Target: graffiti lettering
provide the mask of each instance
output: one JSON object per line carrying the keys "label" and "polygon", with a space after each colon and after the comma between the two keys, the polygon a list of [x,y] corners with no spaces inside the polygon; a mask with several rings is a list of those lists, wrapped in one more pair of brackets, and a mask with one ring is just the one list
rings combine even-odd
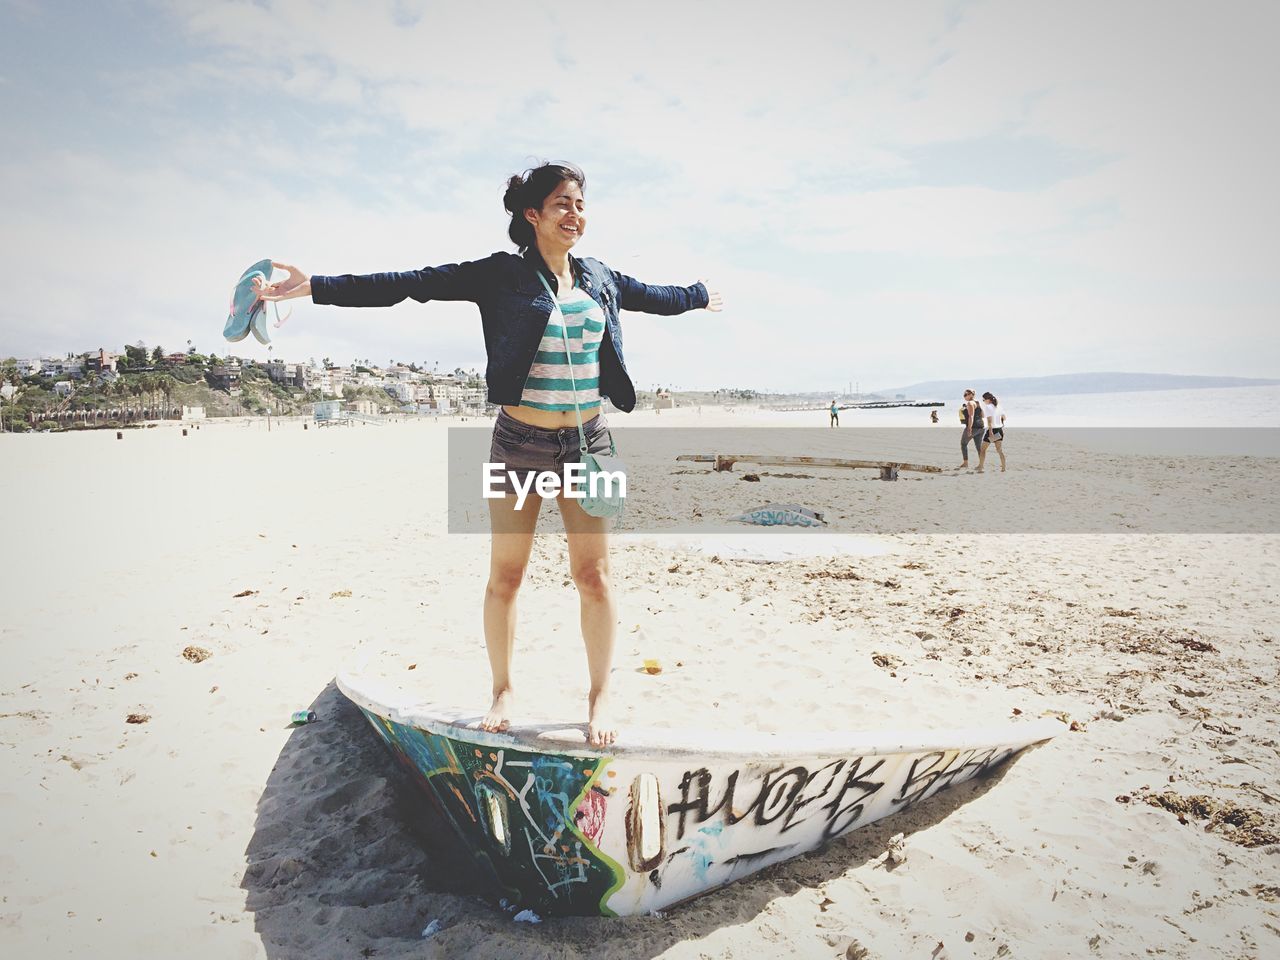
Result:
{"label": "graffiti lettering", "polygon": [[952,750],[929,753],[914,759],[897,797],[892,798],[892,802],[900,809],[911,805],[956,782],[966,780],[1004,761],[1015,751],[1007,748],[994,747],[980,750],[974,749],[963,751]]}
{"label": "graffiti lettering", "polygon": [[[875,781],[867,779],[883,766],[885,760],[877,759],[864,771],[861,767],[870,758],[857,758],[852,763],[837,795],[822,808],[830,811],[824,830],[824,838],[831,839],[846,831],[858,822],[864,811],[866,801],[876,794],[884,785],[884,781]],[[845,798],[852,791],[857,791],[853,798],[846,802]]]}
{"label": "graffiti lettering", "polygon": [[[808,820],[809,813],[807,811],[804,816],[798,817],[801,811],[809,807],[813,802],[822,798],[831,787],[836,777],[846,764],[846,760],[840,759],[827,764],[813,771],[805,781],[800,795],[797,796],[779,831],[785,832]],[[811,784],[824,773],[828,774],[825,783],[817,791],[806,794]]]}
{"label": "graffiti lettering", "polygon": [[[741,812],[733,807],[741,772],[736,770],[727,776],[719,801],[713,804],[711,774],[706,768],[685,772],[680,782],[680,799],[670,804],[666,812],[676,815],[676,839],[682,839],[690,822],[696,826],[723,812],[724,825],[733,826],[754,812],[754,824],[764,826],[781,820],[780,833],[804,823],[812,813],[812,805],[835,793],[834,799],[820,807],[827,812],[826,837],[834,836],[855,823],[862,812],[863,804],[883,786],[883,782],[867,779],[884,764],[881,759],[864,768],[866,758],[833,761],[811,772],[806,767],[798,766],[782,771],[777,768],[765,772],[750,804]],[[841,773],[848,768],[841,787],[836,788]]]}

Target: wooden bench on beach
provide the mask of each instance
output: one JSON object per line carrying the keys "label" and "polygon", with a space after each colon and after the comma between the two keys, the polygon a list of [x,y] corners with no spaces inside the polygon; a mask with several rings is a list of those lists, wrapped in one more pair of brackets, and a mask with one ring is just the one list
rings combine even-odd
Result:
{"label": "wooden bench on beach", "polygon": [[897,480],[899,470],[929,473],[942,473],[942,468],[936,466],[887,461],[875,461],[852,459],[820,457],[757,455],[688,454],[676,456],[677,461],[711,463],[716,471],[731,471],[736,462],[741,461],[764,466],[798,466],[848,468],[878,468],[881,480]]}

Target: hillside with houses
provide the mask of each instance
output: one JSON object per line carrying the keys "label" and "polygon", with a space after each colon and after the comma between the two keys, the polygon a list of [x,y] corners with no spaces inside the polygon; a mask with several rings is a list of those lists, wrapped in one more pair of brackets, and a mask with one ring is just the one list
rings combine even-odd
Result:
{"label": "hillside with houses", "polygon": [[138,343],[117,353],[102,349],[56,357],[0,358],[0,423],[5,431],[56,430],[127,426],[147,421],[215,416],[262,415],[288,416],[311,413],[315,404],[339,402],[354,412],[371,415],[395,412],[432,415],[479,414],[488,411],[483,378],[476,370],[429,371],[414,364],[392,363],[385,367],[367,362],[341,366],[324,359],[295,362],[200,354],[193,346],[182,354]]}

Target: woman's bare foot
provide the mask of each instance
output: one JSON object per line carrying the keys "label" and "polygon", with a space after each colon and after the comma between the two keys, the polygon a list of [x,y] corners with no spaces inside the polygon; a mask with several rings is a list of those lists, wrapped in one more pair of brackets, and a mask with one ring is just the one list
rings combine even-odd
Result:
{"label": "woman's bare foot", "polygon": [[984,473],[984,468],[982,467],[978,467],[972,472],[976,473],[980,473],[978,474]]}
{"label": "woman's bare foot", "polygon": [[969,469],[969,463],[970,462],[966,461],[954,469],[959,470],[965,470]]}
{"label": "woman's bare foot", "polygon": [[615,742],[618,732],[612,716],[608,690],[600,690],[590,693],[589,701],[588,744],[594,747],[610,746]]}
{"label": "woman's bare foot", "polygon": [[510,716],[514,698],[514,692],[511,687],[495,692],[493,702],[488,712],[480,723],[480,729],[489,732],[501,732],[507,730],[510,725]]}

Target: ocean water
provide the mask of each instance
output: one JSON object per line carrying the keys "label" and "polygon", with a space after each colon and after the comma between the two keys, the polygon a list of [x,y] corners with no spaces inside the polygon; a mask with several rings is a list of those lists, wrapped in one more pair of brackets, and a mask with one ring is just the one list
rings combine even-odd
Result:
{"label": "ocean water", "polygon": [[[1153,428],[1199,427],[1280,427],[1280,385],[1270,386],[1059,395],[999,396],[1009,428],[1080,427]],[[922,408],[902,408],[887,410],[850,410],[841,412],[841,426],[911,426],[928,424],[929,411]],[[962,400],[946,397],[947,407],[938,409],[940,426],[959,426],[958,413]]]}

